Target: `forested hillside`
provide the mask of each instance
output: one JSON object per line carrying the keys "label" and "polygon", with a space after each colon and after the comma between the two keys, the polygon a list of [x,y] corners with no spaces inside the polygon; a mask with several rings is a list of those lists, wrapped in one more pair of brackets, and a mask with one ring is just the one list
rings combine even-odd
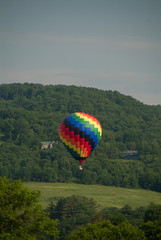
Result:
{"label": "forested hillside", "polygon": [[[74,180],[86,184],[101,184],[115,186],[150,189],[161,192],[161,106],[151,106],[145,105],[129,96],[123,95],[116,91],[105,91],[92,88],[59,85],[55,86],[45,86],[37,84],[29,84],[9,84],[0,85],[0,176],[6,176],[7,178],[20,179],[27,181],[58,181],[65,182]],[[84,164],[84,168],[83,172],[79,171],[78,166],[78,162],[73,159],[64,147],[59,138],[58,129],[60,124],[65,117],[76,111],[89,113],[98,119],[102,126],[103,132],[102,138],[98,146]],[[50,142],[55,141],[51,149],[41,149],[42,142]]]}

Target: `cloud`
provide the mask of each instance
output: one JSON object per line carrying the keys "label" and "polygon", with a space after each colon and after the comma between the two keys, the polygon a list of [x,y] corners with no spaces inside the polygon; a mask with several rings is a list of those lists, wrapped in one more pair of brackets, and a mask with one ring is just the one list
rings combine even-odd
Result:
{"label": "cloud", "polygon": [[145,49],[154,48],[161,49],[161,42],[155,41],[153,41],[149,39],[145,39],[140,36],[120,36],[119,39],[118,43],[123,46],[125,47],[139,49]]}
{"label": "cloud", "polygon": [[3,42],[8,41],[8,42],[17,44],[19,43],[30,44],[34,42],[40,43],[47,44],[55,42],[60,43],[68,43],[89,44],[93,44],[102,42],[103,38],[94,36],[92,37],[88,36],[84,36],[66,35],[61,35],[54,33],[15,33],[1,32],[1,39],[3,39]]}
{"label": "cloud", "polygon": [[79,43],[97,43],[101,41],[101,38],[97,37],[82,36],[76,37],[77,36],[61,35],[48,34],[44,35],[41,37],[48,41],[53,41],[64,42]]}
{"label": "cloud", "polygon": [[54,43],[55,44],[60,44],[58,45],[66,46],[66,44],[71,44],[72,47],[76,43],[79,49],[80,48],[87,46],[89,48],[93,46],[98,50],[101,48],[105,50],[120,51],[120,49],[140,50],[144,50],[148,51],[151,49],[159,51],[161,50],[161,41],[156,41],[148,39],[144,39],[143,37],[139,36],[132,36],[128,35],[122,36],[120,35],[116,36],[96,35],[98,36],[83,35],[77,36],[79,35],[73,35],[65,34],[63,35],[55,33],[43,33],[39,32],[19,33],[14,32],[10,33],[6,32],[0,32],[2,44],[7,46],[8,44],[14,45],[18,47],[35,47],[33,48],[42,47],[52,47]]}
{"label": "cloud", "polygon": [[81,85],[80,83],[82,79],[76,74],[75,70],[71,69],[63,68],[65,69],[41,69],[28,71],[24,70],[25,71],[20,70],[14,71],[16,70],[11,70],[7,71],[3,70],[1,72],[1,76],[2,82],[0,79],[0,83],[11,83],[19,82],[22,83],[26,82],[33,83],[47,84],[51,84],[56,85],[54,84],[77,85]]}

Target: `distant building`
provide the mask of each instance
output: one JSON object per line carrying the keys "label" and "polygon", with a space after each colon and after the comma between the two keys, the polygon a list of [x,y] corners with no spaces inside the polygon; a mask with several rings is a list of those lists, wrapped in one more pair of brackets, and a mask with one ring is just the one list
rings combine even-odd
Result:
{"label": "distant building", "polygon": [[130,150],[126,150],[128,151],[124,151],[122,152],[124,156],[124,159],[133,160],[138,160],[139,159],[138,152],[136,151]]}
{"label": "distant building", "polygon": [[49,149],[53,148],[53,144],[58,144],[58,141],[55,142],[55,141],[50,142],[46,141],[40,143],[43,145],[41,145],[41,149]]}

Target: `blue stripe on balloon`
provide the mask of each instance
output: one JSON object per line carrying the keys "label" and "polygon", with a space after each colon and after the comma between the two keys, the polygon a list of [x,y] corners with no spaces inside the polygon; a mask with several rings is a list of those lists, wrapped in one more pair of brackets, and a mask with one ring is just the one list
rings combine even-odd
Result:
{"label": "blue stripe on balloon", "polygon": [[98,142],[98,138],[97,137],[92,130],[90,133],[90,139],[92,139],[95,144],[95,146],[96,146]]}
{"label": "blue stripe on balloon", "polygon": [[67,117],[67,120],[71,123],[69,124],[73,124],[75,128],[79,128],[79,124],[80,126],[79,121],[76,121],[75,118],[74,119],[72,115],[71,115]]}
{"label": "blue stripe on balloon", "polygon": [[78,122],[80,121],[75,121],[74,123],[74,127],[77,128],[79,128],[80,123]]}
{"label": "blue stripe on balloon", "polygon": [[85,125],[84,124],[80,124],[79,127],[80,131],[83,131],[81,132],[85,131]]}
{"label": "blue stripe on balloon", "polygon": [[90,128],[88,127],[85,128],[85,133],[86,135],[90,135]]}
{"label": "blue stripe on balloon", "polygon": [[71,115],[67,117],[67,120],[72,124],[74,124],[75,120]]}

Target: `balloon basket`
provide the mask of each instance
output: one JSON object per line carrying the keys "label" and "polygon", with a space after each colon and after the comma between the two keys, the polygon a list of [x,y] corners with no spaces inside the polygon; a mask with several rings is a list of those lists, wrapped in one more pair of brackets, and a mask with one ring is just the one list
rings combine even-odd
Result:
{"label": "balloon basket", "polygon": [[83,169],[83,168],[80,164],[79,169],[81,172]]}

